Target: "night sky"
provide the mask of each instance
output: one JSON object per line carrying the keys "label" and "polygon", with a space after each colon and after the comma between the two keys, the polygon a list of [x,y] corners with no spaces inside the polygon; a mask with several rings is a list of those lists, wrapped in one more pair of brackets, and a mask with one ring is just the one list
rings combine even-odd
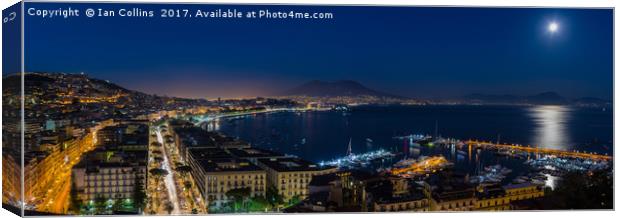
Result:
{"label": "night sky", "polygon": [[[84,72],[93,77],[109,80],[128,88],[149,93],[186,97],[242,97],[266,95],[293,87],[310,80],[356,80],[371,88],[404,96],[425,98],[461,96],[472,93],[529,95],[553,90],[566,97],[595,97],[611,99],[613,92],[613,11],[609,9],[472,8],[368,7],[248,6],[212,5],[166,5],[167,8],[212,9],[265,9],[290,11],[333,12],[335,18],[330,20],[301,20],[161,18],[96,18],[44,19],[26,16],[26,71],[63,72],[73,73]],[[138,7],[155,10],[158,17],[160,5],[117,4],[106,8],[125,8]],[[68,4],[28,3],[26,7],[54,9]],[[103,7],[93,4],[71,4],[72,8]],[[553,33],[547,29],[552,22],[558,23],[558,30]]]}

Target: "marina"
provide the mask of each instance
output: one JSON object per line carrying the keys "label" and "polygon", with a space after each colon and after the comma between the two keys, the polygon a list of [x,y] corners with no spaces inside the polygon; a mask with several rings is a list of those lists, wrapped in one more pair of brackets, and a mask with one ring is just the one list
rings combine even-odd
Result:
{"label": "marina", "polygon": [[487,142],[475,140],[469,140],[464,142],[466,145],[480,147],[487,149],[497,149],[503,152],[503,154],[513,154],[516,152],[523,152],[540,154],[551,155],[562,157],[568,157],[585,159],[600,160],[610,161],[612,157],[608,155],[597,154],[596,152],[581,152],[576,150],[572,151],[562,150],[559,149],[541,148],[537,146],[526,146],[515,144],[504,144]]}
{"label": "marina", "polygon": [[473,176],[470,178],[469,182],[472,183],[478,184],[491,183],[501,183],[512,170],[509,169],[498,164],[499,165],[494,165],[486,167],[484,169],[479,175]]}
{"label": "marina", "polygon": [[542,171],[558,175],[561,175],[568,172],[585,172],[592,171],[601,170],[605,169],[609,167],[609,161],[604,161],[586,159],[570,158],[562,158],[551,156],[545,156],[538,159],[532,159],[525,162],[533,168]]}
{"label": "marina", "polygon": [[373,161],[377,160],[381,160],[386,158],[395,157],[396,154],[382,149],[374,151],[360,154],[354,154],[352,153],[346,156],[332,160],[328,161],[323,161],[319,162],[319,166],[336,166],[343,169],[350,169],[366,167]]}
{"label": "marina", "polygon": [[[547,144],[535,146],[538,139],[528,135],[518,136],[522,131],[510,131],[502,128],[506,126],[526,127],[518,122],[528,119],[528,116],[498,123],[494,126],[479,127],[467,125],[468,123],[486,119],[464,113],[458,115],[458,122],[437,121],[434,117],[442,114],[453,116],[450,110],[443,113],[424,114],[420,107],[390,107],[390,113],[383,113],[385,108],[366,106],[349,108],[350,116],[342,116],[342,111],[313,111],[299,114],[291,113],[268,113],[264,116],[253,116],[240,120],[233,125],[225,122],[220,126],[220,130],[249,141],[258,146],[310,159],[322,165],[332,165],[342,169],[358,169],[406,178],[422,177],[447,170],[466,177],[470,184],[485,186],[495,184],[505,185],[526,183],[552,187],[568,172],[578,172],[585,173],[597,170],[609,169],[614,158],[603,154],[611,147],[604,143],[597,144],[596,147],[583,145],[567,145],[575,140],[607,133],[603,131],[578,135],[566,136],[570,133],[553,133],[564,137],[552,138],[554,143],[566,145],[551,147]],[[520,117],[517,113],[538,113],[538,110],[493,107],[473,108],[462,106],[460,111],[477,110],[485,110],[490,113],[501,111],[515,117]],[[502,140],[531,145],[511,144],[500,141],[498,132],[502,132]],[[433,111],[441,111],[444,107],[432,106]],[[496,140],[468,140],[476,137]],[[367,122],[370,118],[381,122],[375,123]],[[440,128],[439,123],[451,128],[444,127]],[[381,126],[381,128],[369,128],[372,126]],[[489,134],[488,129],[493,129],[493,133]]]}

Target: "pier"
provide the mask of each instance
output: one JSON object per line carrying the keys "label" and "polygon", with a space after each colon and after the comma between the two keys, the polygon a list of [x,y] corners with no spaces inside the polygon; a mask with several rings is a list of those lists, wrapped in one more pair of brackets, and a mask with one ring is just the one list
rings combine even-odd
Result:
{"label": "pier", "polygon": [[474,140],[469,140],[464,142],[469,146],[473,146],[491,149],[502,149],[532,153],[542,154],[559,156],[560,157],[568,157],[585,159],[609,161],[613,159],[612,156],[604,155],[593,153],[588,153],[576,151],[568,151],[556,149],[534,147],[526,146],[511,144],[501,144],[489,142]]}

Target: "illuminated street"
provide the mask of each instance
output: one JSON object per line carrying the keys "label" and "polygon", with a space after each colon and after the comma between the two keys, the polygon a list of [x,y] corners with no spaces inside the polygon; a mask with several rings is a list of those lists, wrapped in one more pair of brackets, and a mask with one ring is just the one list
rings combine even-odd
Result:
{"label": "illuminated street", "polygon": [[[172,169],[170,166],[170,161],[168,160],[168,156],[166,153],[166,149],[162,149],[164,161],[162,165],[162,168],[168,172],[164,181],[166,185],[166,189],[168,192],[168,200],[173,204],[171,205],[175,208],[172,210],[172,214],[179,214],[179,200],[177,197],[177,190],[176,186],[174,182],[174,178]],[[157,141],[160,143],[164,144],[164,139],[161,134],[161,131],[158,130],[156,133],[157,135]]]}
{"label": "illuminated street", "polygon": [[[164,180],[168,195],[169,202],[171,202],[173,206],[173,209],[171,214],[179,214],[180,211],[179,206],[179,202],[177,196],[177,192],[173,176],[173,172],[170,166],[170,162],[167,154],[166,149],[162,149],[163,154],[163,158],[162,169],[168,171],[168,174],[166,175]],[[156,131],[157,136],[157,140],[158,142],[163,144],[165,143],[159,127]]]}
{"label": "illuminated street", "polygon": [[53,175],[53,183],[47,185],[48,188],[39,204],[35,206],[42,211],[62,214],[66,213],[69,205],[69,196],[71,185],[71,168],[80,161],[82,154],[95,148],[94,139],[96,134],[86,136],[82,139],[78,141],[80,148],[76,153],[62,153],[66,155],[57,156],[62,160],[57,160],[57,163],[61,163],[61,166],[56,169],[57,175]]}
{"label": "illuminated street", "polygon": [[[180,208],[183,214],[190,214],[194,212],[198,214],[203,214],[207,212],[204,202],[191,174],[192,173],[187,173],[183,175],[176,170],[172,170],[170,175],[173,175],[175,183],[177,190],[184,190],[180,192],[177,192],[177,196]],[[186,162],[179,154],[178,148],[172,143],[165,142],[164,147],[167,152],[165,153],[168,158],[168,162],[172,163],[183,164],[187,164]],[[190,186],[188,190],[185,186],[185,182],[191,184],[191,188]],[[197,211],[192,211],[194,209]]]}

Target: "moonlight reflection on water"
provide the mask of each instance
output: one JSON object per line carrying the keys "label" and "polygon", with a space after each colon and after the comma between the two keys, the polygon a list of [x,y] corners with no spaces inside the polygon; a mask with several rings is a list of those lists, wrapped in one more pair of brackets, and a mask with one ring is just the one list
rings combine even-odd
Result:
{"label": "moonlight reflection on water", "polygon": [[[406,143],[393,137],[414,134],[434,134],[436,125],[441,136],[466,140],[475,139],[495,141],[501,133],[501,142],[560,149],[605,153],[612,152],[601,145],[589,144],[594,141],[611,142],[613,137],[612,113],[594,108],[583,108],[568,106],[449,106],[432,105],[430,106],[364,106],[354,107],[346,117],[342,112],[332,111],[297,113],[284,112],[225,118],[211,124],[210,130],[220,131],[227,135],[247,141],[254,146],[270,149],[282,153],[295,155],[317,162],[334,159],[346,155],[347,145],[351,139],[353,153],[366,152],[382,148],[391,151],[403,151]],[[420,155],[429,155],[422,151]]]}
{"label": "moonlight reflection on water", "polygon": [[569,143],[571,142],[567,126],[568,120],[572,111],[568,106],[537,106],[529,109],[530,115],[535,125],[534,128],[534,145],[539,146],[543,148],[547,148],[568,150],[574,147]]}

